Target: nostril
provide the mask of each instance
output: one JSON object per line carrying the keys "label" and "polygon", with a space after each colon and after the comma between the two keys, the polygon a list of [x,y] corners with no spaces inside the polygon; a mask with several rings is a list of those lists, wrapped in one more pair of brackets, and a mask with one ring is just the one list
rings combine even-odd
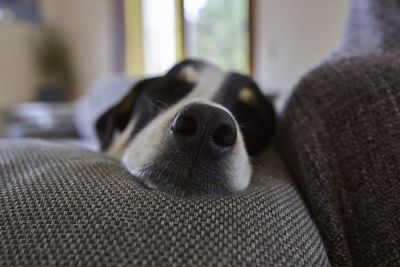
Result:
{"label": "nostril", "polygon": [[236,141],[237,135],[236,127],[235,127],[231,125],[223,124],[216,129],[212,137],[214,142],[219,146],[230,147],[234,145]]}
{"label": "nostril", "polygon": [[188,136],[190,135],[194,135],[196,133],[197,129],[197,123],[196,119],[192,116],[188,115],[178,114],[178,116],[176,116],[171,124],[171,129],[173,132]]}
{"label": "nostril", "polygon": [[178,151],[182,152],[186,155],[192,156],[192,154],[201,153],[203,157],[220,156],[226,155],[236,143],[237,139],[237,125],[233,117],[226,111],[224,109],[207,104],[199,103],[192,103],[187,105],[177,112],[170,124],[170,130],[171,136]]}

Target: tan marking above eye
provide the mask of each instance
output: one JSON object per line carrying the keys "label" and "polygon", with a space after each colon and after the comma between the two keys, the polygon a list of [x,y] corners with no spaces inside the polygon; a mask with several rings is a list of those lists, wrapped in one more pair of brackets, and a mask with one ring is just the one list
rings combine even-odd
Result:
{"label": "tan marking above eye", "polygon": [[239,98],[239,100],[251,106],[257,106],[258,104],[258,99],[255,93],[250,89],[246,87],[245,87],[240,90],[238,98]]}
{"label": "tan marking above eye", "polygon": [[199,77],[198,72],[195,68],[191,66],[186,66],[188,67],[184,67],[179,73],[177,77],[177,79],[192,83],[196,83],[198,81]]}

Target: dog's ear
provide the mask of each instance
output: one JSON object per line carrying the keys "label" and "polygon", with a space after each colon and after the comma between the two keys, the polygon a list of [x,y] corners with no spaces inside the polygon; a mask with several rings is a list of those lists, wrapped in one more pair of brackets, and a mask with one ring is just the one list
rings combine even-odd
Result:
{"label": "dog's ear", "polygon": [[132,113],[136,102],[141,93],[152,83],[161,77],[156,77],[154,78],[144,79],[133,86],[129,93],[124,97],[116,104],[108,110],[102,115],[99,118],[96,122],[95,126],[98,138],[100,142],[100,146],[102,151],[106,150],[111,144],[114,134],[116,130],[123,131],[128,124],[132,116]]}

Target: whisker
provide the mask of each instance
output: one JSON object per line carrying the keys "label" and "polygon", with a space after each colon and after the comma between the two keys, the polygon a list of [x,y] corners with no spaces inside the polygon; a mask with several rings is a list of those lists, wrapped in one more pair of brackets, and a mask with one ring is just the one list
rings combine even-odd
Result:
{"label": "whisker", "polygon": [[156,102],[157,102],[162,105],[164,105],[162,106],[166,109],[169,108],[169,105],[166,103],[160,100],[156,100]]}
{"label": "whisker", "polygon": [[243,123],[239,123],[239,125],[241,128],[245,128],[254,123],[252,122],[241,122]]}
{"label": "whisker", "polygon": [[146,96],[145,95],[145,99],[153,106],[161,112],[165,111],[152,100],[150,99]]}

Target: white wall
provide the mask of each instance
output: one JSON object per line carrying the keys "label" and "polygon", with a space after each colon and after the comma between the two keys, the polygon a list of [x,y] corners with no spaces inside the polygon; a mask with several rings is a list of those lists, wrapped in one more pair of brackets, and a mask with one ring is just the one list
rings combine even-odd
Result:
{"label": "white wall", "polygon": [[345,23],[349,1],[344,0],[256,0],[256,47],[255,77],[263,88],[274,88],[281,89],[283,94],[287,94],[300,77],[303,74],[318,63],[333,50],[338,42],[342,29]]}
{"label": "white wall", "polygon": [[33,60],[31,43],[37,36],[39,32],[39,27],[34,24],[19,22],[8,23],[6,22],[0,22],[0,111],[4,108],[8,107],[15,103],[28,100],[33,96],[38,78],[34,67]]}
{"label": "white wall", "polygon": [[77,95],[81,94],[95,78],[109,73],[113,71],[113,42],[114,38],[113,34],[114,20],[113,16],[114,12],[113,0],[41,0],[44,17],[47,23],[57,28],[65,38],[71,50],[72,62],[77,75]]}

